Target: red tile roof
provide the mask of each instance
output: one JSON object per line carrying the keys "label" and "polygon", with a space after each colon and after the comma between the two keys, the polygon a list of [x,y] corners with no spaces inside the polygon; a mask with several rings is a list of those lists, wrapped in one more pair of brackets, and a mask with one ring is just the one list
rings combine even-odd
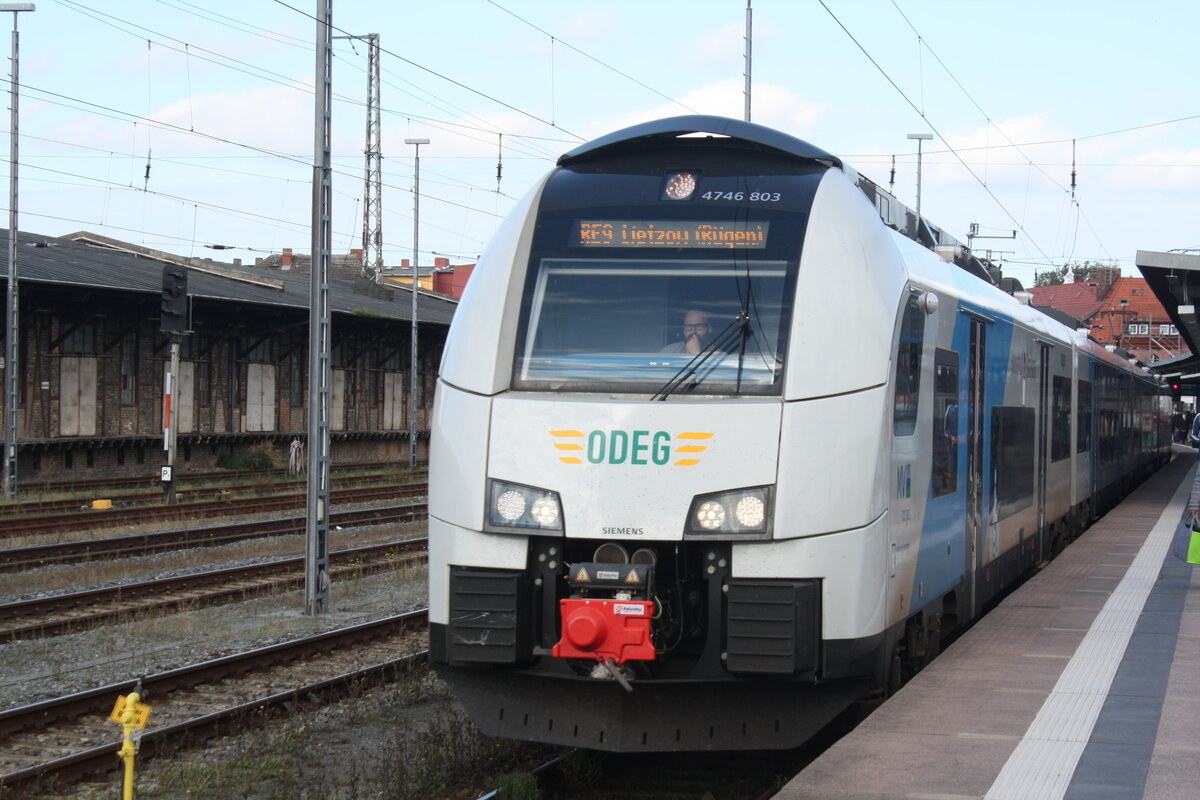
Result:
{"label": "red tile roof", "polygon": [[1032,305],[1056,308],[1078,319],[1086,321],[1102,307],[1103,303],[1098,297],[1096,286],[1071,283],[1038,287],[1034,287],[1029,290],[1033,295]]}
{"label": "red tile roof", "polygon": [[1169,317],[1144,278],[1119,277],[1101,297],[1104,285],[1075,283],[1035,287],[1030,290],[1034,294],[1033,305],[1056,308],[1081,320],[1091,329],[1091,336],[1098,341],[1106,343],[1119,343],[1129,322],[1170,323]]}

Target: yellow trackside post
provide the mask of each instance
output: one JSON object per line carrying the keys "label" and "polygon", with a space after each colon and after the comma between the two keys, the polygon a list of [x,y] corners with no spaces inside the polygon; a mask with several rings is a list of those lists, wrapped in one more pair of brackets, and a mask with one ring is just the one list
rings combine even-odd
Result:
{"label": "yellow trackside post", "polygon": [[145,728],[152,707],[140,702],[140,694],[135,691],[126,696],[119,696],[110,717],[112,721],[122,725],[123,729],[123,743],[118,755],[124,762],[123,800],[134,800],[134,763],[137,747],[135,732]]}

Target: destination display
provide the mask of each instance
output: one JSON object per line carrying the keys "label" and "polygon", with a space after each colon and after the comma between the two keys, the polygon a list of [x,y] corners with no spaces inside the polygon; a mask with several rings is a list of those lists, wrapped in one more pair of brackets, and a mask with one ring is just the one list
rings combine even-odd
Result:
{"label": "destination display", "polygon": [[577,220],[574,225],[572,246],[587,247],[655,248],[676,248],[761,249],[766,247],[769,222],[729,222],[654,220]]}

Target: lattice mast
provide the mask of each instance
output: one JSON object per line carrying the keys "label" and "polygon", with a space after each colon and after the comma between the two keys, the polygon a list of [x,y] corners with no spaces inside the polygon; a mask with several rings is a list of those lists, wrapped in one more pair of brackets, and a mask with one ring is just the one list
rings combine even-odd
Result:
{"label": "lattice mast", "polygon": [[378,284],[383,267],[382,242],[382,196],[381,183],[382,161],[381,138],[380,71],[380,54],[379,33],[370,33],[365,36],[368,46],[368,77],[366,126],[362,248],[363,252],[362,275]]}

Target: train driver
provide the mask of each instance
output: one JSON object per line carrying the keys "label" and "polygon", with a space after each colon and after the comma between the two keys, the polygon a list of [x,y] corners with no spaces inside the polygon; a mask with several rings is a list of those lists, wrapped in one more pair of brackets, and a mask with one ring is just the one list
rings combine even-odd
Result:
{"label": "train driver", "polygon": [[682,327],[682,336],[680,340],[672,342],[662,349],[661,353],[679,353],[696,354],[700,352],[709,344],[712,328],[706,313],[697,309],[691,309],[684,315]]}

